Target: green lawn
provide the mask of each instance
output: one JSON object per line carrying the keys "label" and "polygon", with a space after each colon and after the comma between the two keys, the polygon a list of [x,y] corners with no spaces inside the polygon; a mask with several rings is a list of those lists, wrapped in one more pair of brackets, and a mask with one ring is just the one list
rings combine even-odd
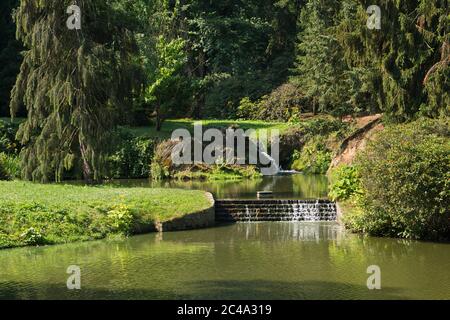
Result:
{"label": "green lawn", "polygon": [[[200,120],[200,121],[204,127],[225,128],[233,125],[237,125],[244,130],[251,129],[258,131],[262,129],[272,130],[277,129],[282,132],[289,128],[292,124],[281,122],[272,122],[257,120]],[[173,131],[177,129],[187,129],[191,132],[193,132],[194,124],[197,120],[187,119],[173,119],[164,121],[161,132],[157,132],[155,126],[153,125],[138,127],[133,127],[129,129],[138,136],[146,136],[159,137],[165,139],[170,138]],[[25,120],[24,118],[15,118],[13,122],[19,123]],[[3,117],[0,120],[11,121],[11,119]]]}
{"label": "green lawn", "polygon": [[76,241],[84,241],[104,238],[114,234],[134,234],[149,231],[156,221],[166,221],[207,208],[210,204],[204,192],[198,191],[171,189],[123,188],[108,186],[89,187],[66,185],[47,185],[16,181],[10,182],[0,181],[0,248],[30,245],[64,243]]}
{"label": "green lawn", "polygon": [[[13,122],[16,123],[20,123],[24,121],[26,119],[24,118],[14,118]],[[7,122],[11,122],[12,121],[10,117],[0,117],[0,120]]]}
{"label": "green lawn", "polygon": [[[289,123],[277,122],[258,121],[238,120],[201,120],[203,127],[225,128],[234,125],[238,125],[240,128],[245,130],[250,129],[258,130],[265,129],[270,130],[277,129],[281,132],[285,130],[289,127]],[[187,129],[191,132],[193,132],[194,124],[197,121],[190,119],[179,119],[175,120],[166,120],[163,124],[161,132],[156,132],[155,126],[134,127],[130,129],[137,135],[144,135],[163,138],[170,138],[173,131],[177,129]]]}

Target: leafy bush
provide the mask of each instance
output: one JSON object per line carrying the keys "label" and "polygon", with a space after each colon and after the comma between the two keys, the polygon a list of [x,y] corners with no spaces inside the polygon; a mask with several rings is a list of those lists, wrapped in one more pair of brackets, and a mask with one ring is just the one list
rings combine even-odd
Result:
{"label": "leafy bush", "polygon": [[0,153],[14,154],[18,154],[20,150],[20,145],[15,138],[16,134],[18,130],[18,124],[6,121],[0,119]]}
{"label": "leafy bush", "polygon": [[20,160],[18,156],[14,155],[9,155],[4,153],[0,153],[0,180],[12,180],[20,177]]}
{"label": "leafy bush", "polygon": [[134,220],[133,214],[129,208],[124,204],[117,204],[112,207],[107,213],[107,217],[109,224],[112,228],[112,232],[121,233],[125,235],[129,235],[131,233]]}
{"label": "leafy bush", "polygon": [[119,131],[117,139],[118,143],[108,160],[108,170],[110,178],[147,178],[150,174],[150,164],[153,156],[156,143],[156,140],[152,138],[143,136],[135,136],[130,132],[124,129]]}
{"label": "leafy bush", "polygon": [[426,239],[438,239],[449,238],[450,232],[450,214],[448,205],[450,201],[450,132],[448,118],[439,121],[423,120],[404,125],[393,126],[378,134],[375,140],[369,143],[365,151],[358,157],[357,164],[360,170],[363,195],[360,202],[360,211],[350,215],[346,219],[348,226],[357,231],[363,231],[374,235],[395,236],[407,238]]}
{"label": "leafy bush", "polygon": [[330,166],[331,160],[331,152],[326,146],[324,142],[319,138],[315,138],[308,141],[301,151],[294,154],[294,161],[292,165],[292,169],[307,173],[320,174],[325,174]]}
{"label": "leafy bush", "polygon": [[354,196],[360,195],[362,193],[360,183],[360,177],[357,169],[355,166],[351,166],[343,165],[336,168],[331,172],[330,178],[329,197],[334,201],[341,200],[339,201],[347,200]]}
{"label": "leafy bush", "polygon": [[244,97],[240,102],[239,106],[238,107],[237,114],[238,118],[242,119],[251,120],[255,119],[259,109],[257,103],[252,102],[250,98],[248,97]]}
{"label": "leafy bush", "polygon": [[20,235],[20,239],[23,244],[32,246],[43,245],[47,244],[45,237],[38,231],[34,229],[36,228],[30,227]]}
{"label": "leafy bush", "polygon": [[286,83],[277,88],[269,95],[263,97],[259,104],[259,113],[258,118],[264,120],[288,121],[295,115],[296,115],[302,111],[302,106],[304,98],[297,86],[290,83]]}
{"label": "leafy bush", "polygon": [[0,161],[0,180],[10,180],[10,178],[6,170],[3,166],[3,164],[1,160]]}

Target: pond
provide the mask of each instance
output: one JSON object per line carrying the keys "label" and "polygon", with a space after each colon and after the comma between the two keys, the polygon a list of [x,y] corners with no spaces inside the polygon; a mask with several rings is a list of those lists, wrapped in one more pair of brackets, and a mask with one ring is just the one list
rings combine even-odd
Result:
{"label": "pond", "polygon": [[[346,233],[337,223],[283,222],[273,223],[244,223],[220,226],[208,229],[139,236],[123,240],[110,240],[35,248],[24,248],[0,251],[0,298],[23,299],[269,299],[450,299],[450,244],[444,244],[358,236]],[[65,272],[70,265],[78,265],[81,269],[81,290],[68,290],[65,285],[69,275]],[[366,283],[369,276],[366,272],[369,265],[378,265],[381,269],[381,290],[368,290]]]}
{"label": "pond", "polygon": [[182,181],[174,180],[160,181],[138,180],[117,180],[108,183],[119,186],[142,187],[179,188],[204,190],[212,193],[216,199],[255,199],[257,191],[273,191],[275,199],[316,199],[327,198],[328,178],[324,175],[292,174],[294,175],[265,176],[261,178],[249,180],[248,179],[229,181]]}

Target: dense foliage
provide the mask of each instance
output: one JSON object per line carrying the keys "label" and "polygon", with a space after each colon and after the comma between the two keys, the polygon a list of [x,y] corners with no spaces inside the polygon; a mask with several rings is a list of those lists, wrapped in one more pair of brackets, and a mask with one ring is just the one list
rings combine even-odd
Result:
{"label": "dense foliage", "polygon": [[16,123],[0,119],[0,153],[16,154],[20,151],[21,147],[19,142],[15,138],[19,125]]}
{"label": "dense foliage", "polygon": [[[420,120],[406,125],[394,126],[379,134],[375,140],[369,144],[366,150],[361,154],[357,164],[360,176],[360,182],[363,195],[358,202],[360,209],[347,216],[347,223],[352,229],[378,235],[425,239],[442,239],[449,238],[450,232],[450,213],[448,205],[450,201],[450,139],[450,128],[448,120],[433,121],[427,120]],[[333,190],[338,191],[337,185]]]}
{"label": "dense foliage", "polygon": [[137,136],[128,130],[122,129],[118,131],[115,141],[117,142],[106,160],[106,174],[107,178],[148,178],[150,175],[150,168],[155,148],[159,140],[148,136]]}
{"label": "dense foliage", "polygon": [[15,16],[17,24],[17,35],[27,48],[16,84],[12,92],[11,109],[14,114],[22,103],[26,105],[28,113],[27,120],[20,126],[18,137],[24,146],[21,153],[23,178],[44,181],[61,180],[64,172],[79,163],[85,179],[100,179],[111,128],[114,124],[114,116],[120,113],[128,98],[132,88],[133,72],[132,55],[136,47],[132,31],[133,24],[127,25],[130,6],[124,1],[77,1],[83,13],[83,30],[69,30],[64,23],[58,23],[66,20],[65,10],[61,10],[62,1],[56,0],[41,2],[22,0]]}
{"label": "dense foliage", "polygon": [[[22,58],[20,53],[23,49],[20,42],[15,39],[15,26],[13,22],[12,10],[19,5],[19,0],[2,0],[2,8],[0,14],[0,117],[5,117],[9,116],[9,109],[10,93],[20,69]],[[22,105],[19,109],[20,116],[24,114]]]}
{"label": "dense foliage", "polygon": [[353,166],[342,165],[333,170],[330,175],[330,179],[329,196],[333,201],[344,201],[353,198],[358,197],[362,193],[361,188],[360,174],[359,173],[357,167]]}
{"label": "dense foliage", "polygon": [[331,162],[332,153],[327,147],[325,141],[324,143],[323,138],[318,138],[309,140],[299,153],[298,150],[294,155],[294,160],[292,165],[292,169],[302,172],[306,173],[319,174],[324,174],[327,172]]}

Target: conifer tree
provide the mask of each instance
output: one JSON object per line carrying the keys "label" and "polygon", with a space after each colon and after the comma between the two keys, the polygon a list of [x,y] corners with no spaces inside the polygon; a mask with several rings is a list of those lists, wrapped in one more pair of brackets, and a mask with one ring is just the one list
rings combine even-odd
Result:
{"label": "conifer tree", "polygon": [[381,10],[381,30],[370,30],[365,26],[368,18],[366,10],[373,2],[362,0],[344,0],[347,10],[347,18],[342,20],[337,30],[337,36],[342,47],[347,61],[353,71],[358,72],[360,84],[368,89],[371,94],[365,97],[369,100],[376,101],[379,109],[388,114],[392,119],[400,121],[409,119],[420,113],[432,116],[448,112],[449,98],[448,94],[449,88],[448,74],[449,52],[448,48],[449,34],[449,14],[447,0],[382,0],[377,3]]}
{"label": "conifer tree", "polygon": [[298,85],[301,91],[310,102],[314,113],[327,111],[340,113],[348,111],[347,108],[342,109],[343,105],[348,103],[341,93],[346,91],[341,87],[345,84],[344,77],[345,66],[342,63],[342,54],[333,29],[339,10],[339,5],[336,1],[328,0],[309,0],[301,12],[300,19],[301,30],[298,38],[299,42],[295,69],[293,71],[294,75],[291,79],[294,83]]}
{"label": "conifer tree", "polygon": [[15,26],[12,17],[12,10],[18,5],[19,1],[17,0],[2,0],[2,9],[0,13],[0,116],[8,117],[10,114],[9,110],[10,92],[14,84],[16,77],[19,72],[20,65],[22,59],[20,53],[22,49],[20,42],[15,39]]}
{"label": "conifer tree", "polygon": [[[116,117],[123,109],[133,87],[133,54],[136,48],[133,34],[127,16],[134,5],[132,0],[78,0],[74,1],[62,0],[37,1],[33,0],[22,0],[15,16],[17,27],[17,36],[24,44],[27,49],[13,92],[10,106],[12,114],[16,112],[22,101],[26,106],[28,115],[26,121],[20,126],[18,137],[25,148],[21,151],[22,173],[25,179],[42,181],[61,180],[64,171],[76,166],[80,167],[85,180],[96,180],[101,177],[102,165],[105,155],[111,130],[114,126]],[[74,4],[81,8],[81,30],[70,30],[65,23],[70,15],[66,13],[67,7]]]}

